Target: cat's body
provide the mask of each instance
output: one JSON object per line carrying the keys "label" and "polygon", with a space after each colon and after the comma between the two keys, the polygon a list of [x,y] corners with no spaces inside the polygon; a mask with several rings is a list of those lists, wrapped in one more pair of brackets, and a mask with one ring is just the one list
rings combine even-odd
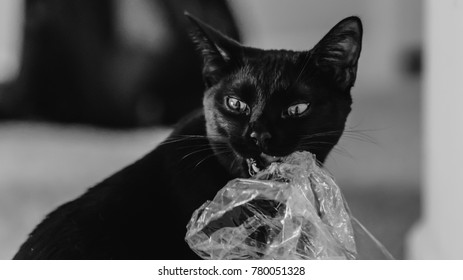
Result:
{"label": "cat's body", "polygon": [[204,109],[181,121],[168,139],[143,158],[97,185],[79,198],[60,207],[49,215],[32,233],[16,255],[15,259],[190,259],[197,258],[184,241],[186,226],[194,210],[213,197],[230,179],[249,176],[249,170],[262,168],[274,161],[297,150],[310,150],[322,163],[341,136],[351,105],[350,89],[355,81],[357,62],[360,53],[362,32],[360,19],[352,17],[341,22],[330,31],[315,48],[308,52],[278,51],[266,51],[245,47],[223,36],[197,20],[191,19],[196,27],[194,39],[202,53],[204,60],[203,74],[207,89],[203,101]]}
{"label": "cat's body", "polygon": [[[230,179],[225,169],[213,157],[199,165],[198,163],[202,158],[211,156],[213,150],[207,150],[197,153],[198,147],[206,145],[208,140],[205,136],[204,116],[199,112],[192,116],[171,135],[171,143],[162,145],[141,159],[102,182],[76,200],[63,205],[49,215],[32,234],[15,257],[19,259],[180,259],[197,258],[184,241],[186,225],[195,209],[205,202],[204,198],[212,198],[220,187]],[[176,135],[199,135],[184,141]]]}

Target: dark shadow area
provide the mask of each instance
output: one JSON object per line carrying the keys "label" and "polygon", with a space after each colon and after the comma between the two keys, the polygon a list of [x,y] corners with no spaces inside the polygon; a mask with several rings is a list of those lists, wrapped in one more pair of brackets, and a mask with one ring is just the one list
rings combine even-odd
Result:
{"label": "dark shadow area", "polygon": [[186,10],[207,22],[213,22],[215,27],[234,39],[239,40],[239,31],[227,2],[223,0],[146,0],[128,1],[106,0],[97,1],[89,0],[25,0],[25,22],[23,36],[23,47],[19,78],[0,87],[0,119],[35,119],[67,123],[82,123],[110,127],[134,127],[158,124],[170,125],[189,112],[201,106],[204,87],[201,76],[201,62],[188,35],[187,21],[183,14]]}

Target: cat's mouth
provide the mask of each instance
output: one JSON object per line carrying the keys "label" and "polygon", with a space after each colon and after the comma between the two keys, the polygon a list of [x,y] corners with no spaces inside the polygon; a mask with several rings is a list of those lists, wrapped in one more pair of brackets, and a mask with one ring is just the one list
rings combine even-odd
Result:
{"label": "cat's mouth", "polygon": [[252,176],[264,169],[268,167],[271,163],[276,162],[282,161],[282,157],[273,156],[265,154],[266,153],[261,153],[258,157],[248,158],[246,160],[248,167],[249,174]]}

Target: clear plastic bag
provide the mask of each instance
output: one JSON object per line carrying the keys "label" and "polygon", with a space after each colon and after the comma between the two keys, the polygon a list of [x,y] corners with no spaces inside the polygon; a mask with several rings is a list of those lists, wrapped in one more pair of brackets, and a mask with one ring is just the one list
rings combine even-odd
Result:
{"label": "clear plastic bag", "polygon": [[356,259],[358,255],[356,243],[356,232],[364,233],[386,258],[393,258],[351,214],[340,190],[329,173],[317,165],[314,156],[307,152],[296,152],[286,158],[281,162],[273,163],[266,169],[259,172],[249,179],[236,179],[231,181],[217,193],[213,201],[208,201],[195,211],[187,227],[186,240],[192,250],[204,259]]}

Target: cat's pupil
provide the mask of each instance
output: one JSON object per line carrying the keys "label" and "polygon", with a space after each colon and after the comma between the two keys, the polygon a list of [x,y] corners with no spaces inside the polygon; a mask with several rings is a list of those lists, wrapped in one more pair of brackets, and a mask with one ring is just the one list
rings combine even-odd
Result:
{"label": "cat's pupil", "polygon": [[289,107],[287,110],[286,114],[291,117],[298,116],[299,116],[306,112],[309,107],[309,104],[305,103],[301,103]]}
{"label": "cat's pupil", "polygon": [[227,97],[227,105],[231,110],[236,111],[240,113],[247,113],[247,112],[249,109],[248,105],[242,101],[241,101],[236,98],[231,97]]}

